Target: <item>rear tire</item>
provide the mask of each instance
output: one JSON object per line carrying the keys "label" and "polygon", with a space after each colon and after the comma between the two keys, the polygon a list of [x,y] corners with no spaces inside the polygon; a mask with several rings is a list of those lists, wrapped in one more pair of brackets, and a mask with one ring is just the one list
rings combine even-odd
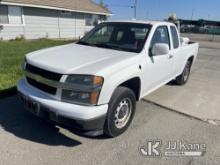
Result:
{"label": "rear tire", "polygon": [[178,76],[174,82],[178,85],[185,85],[188,81],[190,75],[192,62],[189,60],[188,60],[184,69],[184,70],[180,76]]}
{"label": "rear tire", "polygon": [[136,98],[134,93],[131,89],[124,87],[118,87],[115,91],[110,101],[107,115],[105,124],[104,133],[110,137],[115,137],[120,135],[126,131],[130,125],[132,121],[133,117],[135,113],[136,105]]}

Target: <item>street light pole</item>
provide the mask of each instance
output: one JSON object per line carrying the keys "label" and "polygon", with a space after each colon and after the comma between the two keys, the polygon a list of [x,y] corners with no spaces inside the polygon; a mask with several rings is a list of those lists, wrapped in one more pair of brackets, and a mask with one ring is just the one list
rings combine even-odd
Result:
{"label": "street light pole", "polygon": [[137,0],[135,0],[133,5],[116,5],[118,4],[114,5],[107,5],[109,6],[120,7],[124,7],[134,9],[134,19],[138,18],[137,17]]}

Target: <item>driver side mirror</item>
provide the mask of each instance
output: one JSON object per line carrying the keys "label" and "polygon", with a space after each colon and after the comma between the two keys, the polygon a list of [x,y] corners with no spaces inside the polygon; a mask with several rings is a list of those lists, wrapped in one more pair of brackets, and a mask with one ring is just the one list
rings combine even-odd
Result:
{"label": "driver side mirror", "polygon": [[151,50],[151,54],[152,56],[167,55],[169,52],[169,48],[168,44],[159,43],[155,43],[157,44],[154,44]]}

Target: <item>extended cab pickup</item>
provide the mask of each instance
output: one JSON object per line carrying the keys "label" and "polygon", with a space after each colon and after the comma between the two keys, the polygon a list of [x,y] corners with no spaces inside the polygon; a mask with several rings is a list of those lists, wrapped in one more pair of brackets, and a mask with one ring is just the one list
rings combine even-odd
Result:
{"label": "extended cab pickup", "polygon": [[45,49],[28,54],[25,58],[24,67],[25,77],[19,81],[17,87],[19,95],[29,110],[36,115],[53,121],[73,127],[87,135],[95,136],[104,133],[111,137],[117,136],[121,134],[129,127],[134,115],[137,101],[141,100],[145,96],[171,81],[178,85],[184,85],[189,78],[191,67],[195,60],[198,52],[199,44],[191,42],[185,38],[181,38],[175,25],[167,22],[145,21],[114,21],[100,24],[88,33],[77,43]]}

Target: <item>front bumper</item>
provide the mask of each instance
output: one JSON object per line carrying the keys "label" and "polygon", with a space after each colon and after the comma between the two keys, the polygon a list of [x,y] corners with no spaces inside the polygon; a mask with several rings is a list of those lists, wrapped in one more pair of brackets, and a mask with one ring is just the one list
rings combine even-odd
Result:
{"label": "front bumper", "polygon": [[[25,79],[21,79],[18,83],[17,88],[19,95],[22,99],[22,100],[26,102],[26,105],[28,105],[27,100],[36,103],[40,105],[37,113],[33,112],[40,117],[47,118],[48,118],[55,121],[59,123],[70,123],[69,126],[74,127],[87,131],[99,130],[103,129],[105,120],[105,117],[107,113],[108,107],[108,105],[92,106],[84,106],[78,105],[62,102],[33,87],[26,83]],[[30,111],[31,107],[31,104],[29,104],[28,108]]]}

